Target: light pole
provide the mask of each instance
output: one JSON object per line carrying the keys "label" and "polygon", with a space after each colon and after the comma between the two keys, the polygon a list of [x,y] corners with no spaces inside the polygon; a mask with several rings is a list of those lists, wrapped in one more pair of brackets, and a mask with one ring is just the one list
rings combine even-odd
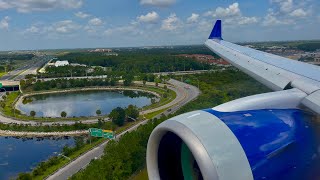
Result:
{"label": "light pole", "polygon": [[69,71],[71,74],[71,79],[72,77],[72,70],[69,70]]}

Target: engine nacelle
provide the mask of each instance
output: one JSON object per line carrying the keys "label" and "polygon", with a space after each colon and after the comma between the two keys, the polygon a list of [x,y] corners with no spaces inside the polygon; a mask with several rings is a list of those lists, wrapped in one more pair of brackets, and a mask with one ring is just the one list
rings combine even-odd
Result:
{"label": "engine nacelle", "polygon": [[157,126],[149,138],[147,153],[147,164],[149,179],[195,179],[228,180],[271,179],[316,179],[320,178],[318,171],[320,167],[319,160],[319,149],[311,115],[301,110],[295,109],[270,109],[232,112],[220,112],[210,109],[206,110],[196,111],[177,116],[166,121]]}

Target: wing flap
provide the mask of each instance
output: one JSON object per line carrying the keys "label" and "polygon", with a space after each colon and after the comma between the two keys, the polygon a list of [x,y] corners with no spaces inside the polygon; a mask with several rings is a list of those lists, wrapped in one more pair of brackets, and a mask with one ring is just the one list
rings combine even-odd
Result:
{"label": "wing flap", "polygon": [[318,91],[317,91],[308,96],[302,100],[302,104],[317,113],[320,114],[320,90]]}

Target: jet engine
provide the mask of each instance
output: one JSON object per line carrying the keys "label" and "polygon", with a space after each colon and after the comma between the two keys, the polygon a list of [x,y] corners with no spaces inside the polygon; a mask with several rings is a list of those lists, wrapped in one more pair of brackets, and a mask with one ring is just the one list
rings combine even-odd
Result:
{"label": "jet engine", "polygon": [[[229,180],[272,179],[320,179],[319,169],[320,167],[319,159],[320,155],[319,140],[316,129],[318,127],[316,117],[311,113],[291,106],[295,106],[299,103],[292,102],[286,106],[284,102],[280,102],[293,94],[297,101],[299,100],[296,90],[289,90],[280,96],[279,92],[263,94],[240,99],[215,108],[191,112],[174,117],[162,123],[154,129],[149,139],[147,153],[147,164],[149,179],[188,179]],[[268,107],[276,98],[279,103],[275,108],[263,108],[263,104]],[[234,105],[235,102],[240,103],[243,108]],[[234,107],[234,111],[225,107]],[[228,112],[223,112],[224,109],[228,109]],[[248,103],[254,104],[248,107]],[[257,107],[262,109],[253,109]]]}

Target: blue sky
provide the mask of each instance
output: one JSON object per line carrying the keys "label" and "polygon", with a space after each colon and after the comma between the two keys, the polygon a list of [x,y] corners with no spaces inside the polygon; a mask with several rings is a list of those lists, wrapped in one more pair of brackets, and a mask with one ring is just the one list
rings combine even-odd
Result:
{"label": "blue sky", "polygon": [[106,47],[121,47],[144,46],[198,44],[203,43],[208,36],[216,19],[223,19],[223,33],[224,39],[235,42],[254,41],[320,39],[320,2],[316,0],[243,0],[233,1],[223,0],[104,0],[0,0],[0,50],[35,49],[85,48]]}

